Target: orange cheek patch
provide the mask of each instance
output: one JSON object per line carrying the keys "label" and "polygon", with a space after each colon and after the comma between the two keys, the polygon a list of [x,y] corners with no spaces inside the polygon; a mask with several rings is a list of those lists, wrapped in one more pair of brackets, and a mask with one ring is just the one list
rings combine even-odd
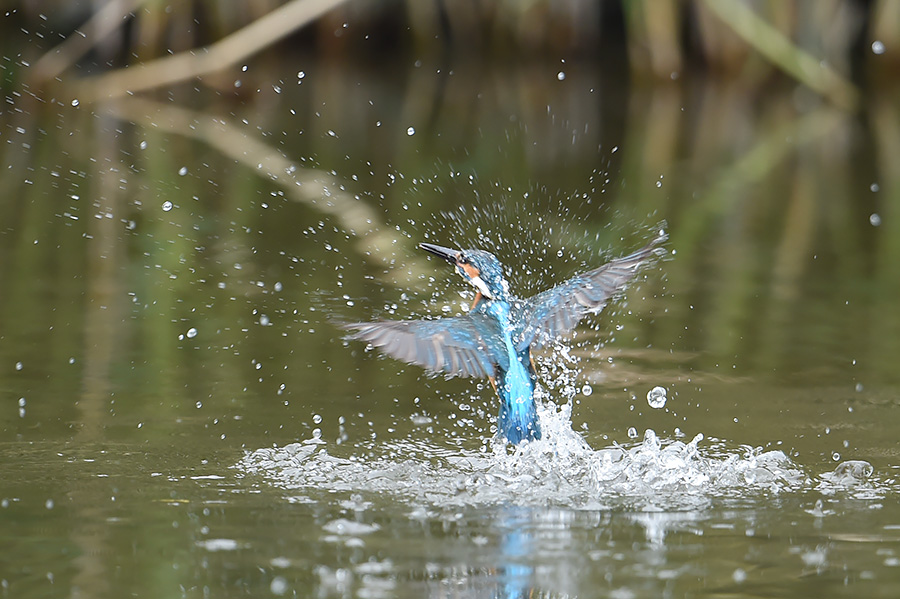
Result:
{"label": "orange cheek patch", "polygon": [[459,264],[464,270],[469,278],[474,278],[479,276],[480,272],[477,268],[470,264]]}

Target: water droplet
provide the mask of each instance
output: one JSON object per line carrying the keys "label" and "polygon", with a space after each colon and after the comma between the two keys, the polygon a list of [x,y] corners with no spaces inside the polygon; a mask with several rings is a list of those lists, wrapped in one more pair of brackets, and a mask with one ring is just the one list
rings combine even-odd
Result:
{"label": "water droplet", "polygon": [[561,81],[565,80],[566,76],[565,72],[563,71],[559,71],[557,75],[557,79],[560,81]]}
{"label": "water droplet", "polygon": [[269,326],[270,322],[269,318],[266,314],[261,314],[259,320],[259,324],[262,326]]}
{"label": "water droplet", "polygon": [[630,427],[627,432],[628,437],[632,439],[636,439],[638,437],[638,433],[635,427]]}
{"label": "water droplet", "polygon": [[181,176],[185,176],[188,172],[188,170],[186,166],[183,166],[179,169],[178,174]]}
{"label": "water droplet", "polygon": [[884,43],[879,40],[874,40],[871,45],[872,52],[877,55],[882,55],[885,51],[885,47]]}
{"label": "water droplet", "polygon": [[651,408],[658,409],[663,408],[667,402],[666,389],[660,386],[656,386],[647,393],[647,401]]}
{"label": "water droplet", "polygon": [[840,453],[836,452],[835,451],[832,455],[832,459],[837,462],[840,461],[841,457]]}
{"label": "water droplet", "polygon": [[415,133],[415,128],[411,126],[407,129],[407,132],[408,136],[413,136]]}
{"label": "water droplet", "polygon": [[198,332],[196,328],[193,327],[188,330],[186,334],[188,338],[192,338],[196,337]]}
{"label": "water droplet", "polygon": [[593,392],[592,388],[589,384],[585,384],[582,388],[581,391],[584,396],[590,396]]}
{"label": "water droplet", "polygon": [[313,417],[313,422],[316,424],[320,424],[322,421],[322,416],[318,414],[314,414]]}
{"label": "water droplet", "polygon": [[167,200],[162,205],[162,209],[165,213],[166,212],[170,211],[173,207],[173,206],[172,202]]}
{"label": "water droplet", "polygon": [[15,365],[15,370],[17,371],[21,371],[23,368],[23,363],[21,362],[17,362]]}
{"label": "water droplet", "polygon": [[880,225],[881,223],[881,216],[876,213],[872,213],[869,218],[869,221],[872,226],[876,227]]}
{"label": "water droplet", "polygon": [[79,102],[80,103],[78,99],[74,99],[71,101],[71,105],[74,107],[75,107],[79,106]]}
{"label": "water droplet", "polygon": [[143,150],[145,150],[148,146],[148,142],[145,140],[140,142],[140,149]]}
{"label": "water droplet", "polygon": [[289,585],[287,581],[284,577],[280,576],[275,576],[272,580],[270,584],[270,591],[275,595],[281,596],[285,594],[289,589]]}
{"label": "water droplet", "polygon": [[26,404],[26,400],[23,396],[22,398],[19,398],[18,403],[19,407],[24,407]]}
{"label": "water droplet", "polygon": [[298,79],[302,80],[306,75],[304,71],[299,71],[297,74]]}
{"label": "water droplet", "polygon": [[870,191],[874,193],[879,191],[880,189],[880,187],[878,183],[874,183],[870,184]]}

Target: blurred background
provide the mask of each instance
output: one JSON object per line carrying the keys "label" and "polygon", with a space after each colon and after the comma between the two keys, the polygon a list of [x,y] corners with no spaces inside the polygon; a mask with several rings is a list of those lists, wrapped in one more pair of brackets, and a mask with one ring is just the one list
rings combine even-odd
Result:
{"label": "blurred background", "polygon": [[[620,547],[632,569],[616,581],[634,593],[691,592],[701,572],[714,586],[783,584],[802,597],[813,580],[848,596],[896,596],[896,586],[884,585],[900,562],[897,509],[881,502],[894,488],[900,349],[900,98],[900,3],[885,0],[383,1],[30,0],[0,3],[0,433],[0,529],[5,530],[3,596],[136,595],[286,593],[315,588],[320,596],[422,596],[423,579],[460,580],[461,572],[481,572],[471,596],[492,596],[510,526],[535,541],[523,561],[551,568],[539,586],[530,573],[512,585],[575,594],[616,587],[601,567],[588,575],[545,565]],[[581,329],[571,345],[576,378],[556,387],[558,353],[538,356],[555,402],[573,402],[572,426],[595,448],[630,442],[650,427],[667,443],[699,432],[722,442],[735,460],[759,448],[783,450],[812,481],[768,520],[769,498],[748,497],[739,516],[717,504],[676,523],[643,520],[621,505],[596,520],[565,510],[514,515],[472,509],[459,521],[438,516],[408,517],[414,507],[323,476],[321,489],[280,490],[232,469],[246,451],[318,438],[341,459],[362,461],[399,455],[428,462],[436,451],[480,451],[490,436],[495,400],[490,389],[470,381],[434,379],[344,341],[335,322],[458,313],[470,300],[452,274],[414,249],[419,241],[489,248],[507,264],[512,287],[525,296],[638,247],[661,226],[669,232],[668,256],[616,305]],[[799,553],[782,533],[816,509],[816,477],[846,459],[867,460],[878,483],[857,507],[831,506],[853,521],[802,529],[809,546]],[[321,531],[338,517],[377,527],[366,545],[334,543]],[[537,542],[555,517],[572,536],[570,553]],[[746,530],[762,530],[780,542],[746,552]],[[666,409],[650,409],[643,397],[656,384],[670,392]],[[852,532],[872,541],[842,546]],[[420,542],[403,552],[395,535]],[[714,537],[725,526],[739,539]]]}
{"label": "blurred background", "polygon": [[[169,289],[170,310],[155,308],[176,330],[201,301],[181,305],[173,286],[195,289],[198,270],[207,273],[205,294],[220,294],[216,278],[239,275],[253,289],[256,274],[229,272],[230,263],[247,254],[260,275],[277,266],[256,263],[335,248],[329,258],[308,261],[290,306],[307,305],[312,288],[335,294],[335,267],[347,292],[372,293],[360,287],[369,275],[396,288],[424,287],[422,275],[434,268],[412,249],[429,232],[441,240],[434,214],[471,204],[506,206],[474,224],[498,228],[498,217],[549,210],[560,221],[582,221],[581,236],[598,236],[591,251],[620,253],[635,246],[643,226],[667,221],[678,256],[667,268],[673,315],[651,328],[663,347],[683,344],[701,359],[769,373],[785,368],[816,372],[838,363],[850,373],[896,380],[900,313],[892,308],[900,283],[896,273],[898,178],[895,167],[900,141],[896,79],[900,9],[892,2],[332,2],[28,2],[6,7],[3,23],[4,157],[1,316],[11,332],[32,324],[46,337],[45,315],[67,306],[89,321],[91,290],[120,299],[142,288]],[[566,244],[533,221],[508,223],[546,244]],[[118,355],[124,306],[113,312],[107,361]],[[336,351],[332,332],[295,350]],[[550,274],[520,281],[537,289],[552,282]],[[68,239],[63,255],[60,243],[37,243],[41,237]]]}

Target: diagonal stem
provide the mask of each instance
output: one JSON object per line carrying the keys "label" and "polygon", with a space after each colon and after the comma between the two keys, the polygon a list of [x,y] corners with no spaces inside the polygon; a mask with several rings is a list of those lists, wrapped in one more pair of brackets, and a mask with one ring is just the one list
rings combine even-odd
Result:
{"label": "diagonal stem", "polygon": [[76,98],[82,103],[118,97],[184,81],[227,68],[282,39],[342,3],[345,0],[292,0],[212,45],[139,64],[85,80],[76,86]]}
{"label": "diagonal stem", "polygon": [[826,98],[843,109],[852,110],[859,105],[859,92],[856,87],[826,64],[794,44],[783,34],[759,16],[741,0],[706,0],[705,4],[709,10],[730,27],[744,40],[778,68]]}

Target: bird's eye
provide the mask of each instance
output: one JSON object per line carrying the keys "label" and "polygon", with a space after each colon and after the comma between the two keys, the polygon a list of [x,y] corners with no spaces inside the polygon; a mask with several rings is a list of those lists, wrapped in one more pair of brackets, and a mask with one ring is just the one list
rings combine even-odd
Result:
{"label": "bird's eye", "polygon": [[467,264],[470,262],[468,258],[469,257],[463,256],[465,255],[460,255],[457,260],[461,264]]}

